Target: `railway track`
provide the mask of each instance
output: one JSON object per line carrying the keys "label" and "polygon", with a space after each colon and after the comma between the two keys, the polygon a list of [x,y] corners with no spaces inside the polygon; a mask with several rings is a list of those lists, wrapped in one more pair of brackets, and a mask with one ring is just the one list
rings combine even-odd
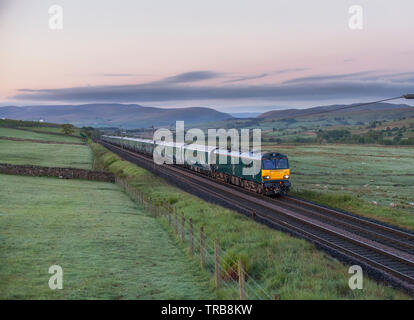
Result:
{"label": "railway track", "polygon": [[150,157],[101,141],[101,144],[122,157],[151,171],[191,193],[209,201],[212,201],[233,209],[269,226],[309,240],[332,255],[339,258],[347,263],[357,264],[361,266],[365,272],[382,281],[390,283],[401,288],[414,295],[414,234],[410,232],[376,221],[292,197],[271,198],[250,192],[238,187],[219,182],[210,178],[181,167],[169,165],[155,165]]}

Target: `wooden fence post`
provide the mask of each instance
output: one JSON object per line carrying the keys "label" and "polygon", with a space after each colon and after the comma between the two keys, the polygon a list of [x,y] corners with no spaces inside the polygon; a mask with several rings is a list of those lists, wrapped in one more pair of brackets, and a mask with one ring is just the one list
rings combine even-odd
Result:
{"label": "wooden fence post", "polygon": [[158,201],[156,200],[154,200],[154,217],[158,216],[157,215],[157,209]]}
{"label": "wooden fence post", "polygon": [[204,226],[200,227],[200,260],[201,268],[204,269],[205,267],[205,259],[204,246],[205,248],[204,241]]}
{"label": "wooden fence post", "polygon": [[178,234],[178,230],[177,219],[176,208],[174,208],[174,220],[175,232],[176,236]]}
{"label": "wooden fence post", "polygon": [[161,200],[159,201],[158,212],[158,216],[162,216],[162,209],[163,201]]}
{"label": "wooden fence post", "polygon": [[166,202],[163,201],[162,212],[162,216],[165,217],[166,217],[166,210],[167,206]]}
{"label": "wooden fence post", "polygon": [[193,227],[192,218],[189,218],[189,224],[190,240],[190,254],[193,255],[194,253],[194,244],[193,231]]}
{"label": "wooden fence post", "polygon": [[185,219],[183,211],[181,214],[181,240],[184,244],[185,236]]}
{"label": "wooden fence post", "polygon": [[243,265],[241,260],[239,260],[238,263],[238,267],[239,285],[239,296],[240,300],[246,300],[245,283],[245,274],[243,269]]}
{"label": "wooden fence post", "polygon": [[214,251],[215,269],[215,287],[218,288],[220,284],[220,273],[219,250],[219,242],[217,238],[214,241]]}
{"label": "wooden fence post", "polygon": [[159,214],[162,218],[164,215],[163,210],[164,202],[162,199],[160,202],[159,213]]}
{"label": "wooden fence post", "polygon": [[171,225],[171,212],[170,207],[167,213],[168,215],[168,221],[170,227]]}

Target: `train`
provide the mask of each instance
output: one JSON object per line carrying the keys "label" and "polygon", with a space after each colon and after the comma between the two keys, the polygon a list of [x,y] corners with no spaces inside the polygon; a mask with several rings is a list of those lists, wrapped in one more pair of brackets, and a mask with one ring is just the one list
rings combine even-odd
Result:
{"label": "train", "polygon": [[[116,145],[129,150],[152,157],[158,149],[164,149],[163,157],[167,160],[166,163],[182,166],[199,173],[209,176],[216,180],[241,187],[249,191],[265,195],[282,195],[287,194],[291,186],[290,179],[290,174],[289,161],[287,156],[278,152],[244,153],[215,147],[192,144],[158,141],[153,140],[119,136],[102,135],[101,140],[111,144]],[[250,170],[251,174],[245,174],[252,166],[256,166],[255,170]],[[192,156],[191,161],[182,155],[191,154]],[[160,145],[162,148],[156,148]]]}

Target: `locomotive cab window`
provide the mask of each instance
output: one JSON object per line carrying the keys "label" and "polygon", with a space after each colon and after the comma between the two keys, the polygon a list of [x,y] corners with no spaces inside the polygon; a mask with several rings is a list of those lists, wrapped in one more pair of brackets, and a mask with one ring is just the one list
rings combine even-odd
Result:
{"label": "locomotive cab window", "polygon": [[263,159],[262,162],[263,170],[267,170],[284,169],[288,169],[289,167],[288,159],[286,158],[278,158],[274,159]]}
{"label": "locomotive cab window", "polygon": [[276,159],[275,161],[277,164],[276,168],[279,169],[287,169],[289,168],[288,159],[286,158],[282,158],[280,159]]}
{"label": "locomotive cab window", "polygon": [[275,164],[274,160],[267,159],[263,159],[262,162],[263,166],[262,164],[263,170],[270,170],[275,169]]}

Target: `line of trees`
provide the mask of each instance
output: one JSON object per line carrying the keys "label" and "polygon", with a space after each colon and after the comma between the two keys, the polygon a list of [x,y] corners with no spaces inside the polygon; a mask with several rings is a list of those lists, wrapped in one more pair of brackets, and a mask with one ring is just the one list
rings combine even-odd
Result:
{"label": "line of trees", "polygon": [[16,120],[10,119],[0,119],[0,126],[5,127],[11,127],[9,128],[18,127],[59,127],[62,125],[50,123],[45,122],[33,121]]}
{"label": "line of trees", "polygon": [[322,142],[333,143],[346,143],[369,144],[397,145],[414,145],[414,137],[404,138],[404,134],[407,130],[407,128],[403,127],[401,128],[388,128],[385,130],[370,130],[367,132],[359,134],[353,134],[348,130],[326,130],[328,131],[320,130],[318,131],[316,141],[322,143]]}

